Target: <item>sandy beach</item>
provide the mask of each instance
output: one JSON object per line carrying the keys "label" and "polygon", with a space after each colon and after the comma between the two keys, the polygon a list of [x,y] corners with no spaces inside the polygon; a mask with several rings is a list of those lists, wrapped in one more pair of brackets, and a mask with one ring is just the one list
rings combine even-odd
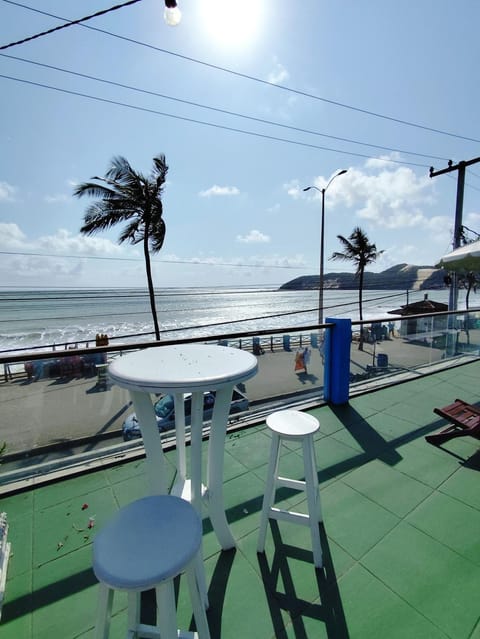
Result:
{"label": "sandy beach", "polygon": [[[30,451],[57,444],[67,447],[74,442],[86,438],[102,438],[118,434],[125,418],[132,410],[128,392],[108,382],[106,388],[98,387],[96,374],[89,377],[74,377],[29,381],[26,377],[0,383],[0,441],[7,442],[7,455]],[[311,356],[306,370],[295,371],[296,350],[266,351],[258,357],[259,370],[257,375],[246,383],[244,389],[249,399],[252,411],[266,400],[285,398],[300,394],[313,398],[321,396],[323,385],[323,368],[319,351],[311,348]],[[443,354],[442,350],[423,345],[409,343],[399,337],[374,344],[364,344],[364,351],[358,351],[358,343],[352,342],[351,353],[351,376],[358,383],[381,374],[391,374],[440,360]],[[388,368],[373,368],[380,353],[388,358]]]}

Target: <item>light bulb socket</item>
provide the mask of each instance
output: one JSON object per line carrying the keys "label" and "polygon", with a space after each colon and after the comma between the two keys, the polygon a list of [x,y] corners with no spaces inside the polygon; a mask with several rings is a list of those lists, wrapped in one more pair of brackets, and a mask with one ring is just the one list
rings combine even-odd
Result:
{"label": "light bulb socket", "polygon": [[180,10],[178,7],[176,0],[165,0],[164,21],[170,26],[176,26],[180,23],[182,15]]}

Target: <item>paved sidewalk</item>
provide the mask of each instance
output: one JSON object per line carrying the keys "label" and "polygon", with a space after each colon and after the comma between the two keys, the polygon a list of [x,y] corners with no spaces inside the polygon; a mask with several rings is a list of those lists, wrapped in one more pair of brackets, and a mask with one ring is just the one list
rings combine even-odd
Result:
{"label": "paved sidewalk", "polygon": [[[108,382],[106,389],[99,388],[96,376],[88,377],[30,380],[25,378],[0,383],[0,441],[7,442],[7,454],[30,450],[54,444],[64,444],[84,438],[101,437],[119,432],[125,418],[132,410],[128,392]],[[253,407],[269,399],[290,397],[300,393],[320,399],[323,393],[323,367],[318,350],[312,349],[307,371],[296,372],[294,367],[296,351],[267,351],[258,357],[259,373],[245,384],[245,391]],[[440,361],[444,351],[406,342],[399,338],[381,342],[376,345],[364,344],[364,351],[359,351],[357,343],[353,341],[351,351],[351,373],[360,379],[372,376],[367,370],[378,360],[378,354],[382,353],[388,356],[389,368],[378,371],[384,375]]]}

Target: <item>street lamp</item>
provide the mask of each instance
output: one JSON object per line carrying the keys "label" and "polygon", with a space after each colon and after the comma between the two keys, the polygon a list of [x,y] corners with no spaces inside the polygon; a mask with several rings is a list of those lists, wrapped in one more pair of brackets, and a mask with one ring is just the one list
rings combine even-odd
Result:
{"label": "street lamp", "polygon": [[319,282],[319,308],[318,323],[323,324],[323,300],[324,278],[324,226],[325,204],[325,193],[334,179],[343,174],[347,173],[347,169],[343,169],[331,177],[329,181],[325,187],[321,189],[315,186],[309,186],[303,189],[303,191],[308,191],[312,189],[317,190],[322,196],[321,221],[320,248],[320,259]]}

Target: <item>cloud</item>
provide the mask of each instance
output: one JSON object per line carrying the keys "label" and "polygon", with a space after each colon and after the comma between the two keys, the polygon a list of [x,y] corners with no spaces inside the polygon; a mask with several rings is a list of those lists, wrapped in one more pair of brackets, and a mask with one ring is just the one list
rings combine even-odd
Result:
{"label": "cloud", "polygon": [[284,66],[280,63],[276,57],[274,57],[274,68],[270,72],[267,77],[267,82],[274,84],[281,84],[287,81],[290,77],[288,72]]}
{"label": "cloud", "polygon": [[199,194],[200,197],[223,196],[235,196],[240,194],[238,187],[226,186],[222,187],[217,185],[215,185],[204,191],[200,191]]}
{"label": "cloud", "polygon": [[108,239],[99,237],[85,236],[78,234],[75,235],[64,229],[58,229],[54,235],[40,237],[36,242],[36,246],[41,250],[50,253],[55,253],[67,255],[72,254],[82,256],[103,256],[107,257],[118,256],[122,251],[121,247]]}
{"label": "cloud", "polygon": [[365,163],[365,168],[384,168],[392,165],[392,160],[397,161],[401,161],[401,156],[399,152],[390,152],[392,153],[381,155],[375,158],[369,158]]}
{"label": "cloud", "polygon": [[304,191],[300,185],[298,180],[293,180],[289,182],[284,184],[283,185],[283,189],[286,190],[288,195],[294,199],[306,198]]}
{"label": "cloud", "polygon": [[432,190],[432,181],[427,177],[419,177],[408,167],[401,166],[394,169],[384,167],[375,175],[368,174],[360,170],[350,170],[348,177],[348,184],[338,187],[338,200],[344,200],[349,207],[353,207],[358,203],[363,202],[363,206],[357,210],[357,216],[370,222],[372,226],[393,229],[416,227],[427,222],[423,209],[433,203]]}
{"label": "cloud", "polygon": [[466,227],[466,235],[471,239],[480,239],[476,234],[480,234],[480,213],[474,212],[469,212],[464,215],[464,223]]}
{"label": "cloud", "polygon": [[72,198],[71,197],[64,194],[56,194],[54,195],[46,195],[44,198],[45,202],[54,204],[57,203],[64,203],[70,200]]}
{"label": "cloud", "polygon": [[[418,227],[428,228],[430,226],[429,217],[423,211],[434,203],[432,181],[426,176],[418,177],[411,168],[404,166],[392,166],[387,159],[393,159],[397,154],[367,160],[362,168],[348,168],[348,172],[332,182],[328,189],[328,208],[342,205],[355,210],[356,217],[369,223],[372,228],[399,229]],[[302,196],[297,182],[293,181],[288,186],[287,191],[295,200]],[[312,183],[320,190],[328,184],[331,176],[317,176]],[[314,200],[322,196],[317,190],[313,196]]]}
{"label": "cloud", "polygon": [[[16,223],[0,223],[0,251],[12,253],[6,259],[0,260],[0,277],[12,285],[20,284],[41,285],[48,286],[60,282],[64,285],[78,285],[86,274],[89,274],[89,282],[97,282],[101,275],[107,282],[109,277],[112,281],[118,274],[118,262],[113,262],[82,259],[89,257],[120,257],[124,255],[123,249],[109,240],[104,238],[75,235],[66,230],[60,229],[53,234],[29,239]],[[133,272],[135,266],[129,262],[129,273]]]}
{"label": "cloud", "polygon": [[0,248],[17,252],[24,252],[28,253],[37,252],[46,253],[54,255],[97,256],[113,257],[122,253],[121,247],[107,238],[84,236],[79,234],[75,234],[63,229],[59,229],[52,235],[43,236],[33,239],[29,239],[16,223],[0,223]]}
{"label": "cloud", "polygon": [[297,255],[293,257],[281,256],[276,255],[270,256],[251,256],[247,259],[244,257],[234,257],[230,256],[226,257],[219,256],[203,255],[188,258],[180,257],[175,254],[168,254],[161,257],[163,261],[203,265],[224,266],[260,267],[302,268],[308,265],[303,255]]}
{"label": "cloud", "polygon": [[13,223],[0,223],[0,247],[3,249],[8,249],[12,250],[16,248],[24,246],[26,238],[25,234],[20,229],[17,224]]}
{"label": "cloud", "polygon": [[247,243],[270,243],[270,237],[260,232],[259,230],[253,229],[248,234],[244,236],[238,235],[236,239],[240,242]]}
{"label": "cloud", "polygon": [[0,201],[14,201],[14,196],[16,192],[16,188],[6,182],[0,181]]}
{"label": "cloud", "polygon": [[279,211],[280,209],[281,208],[279,203],[276,203],[270,207],[266,208],[267,212],[271,213],[275,213]]}

